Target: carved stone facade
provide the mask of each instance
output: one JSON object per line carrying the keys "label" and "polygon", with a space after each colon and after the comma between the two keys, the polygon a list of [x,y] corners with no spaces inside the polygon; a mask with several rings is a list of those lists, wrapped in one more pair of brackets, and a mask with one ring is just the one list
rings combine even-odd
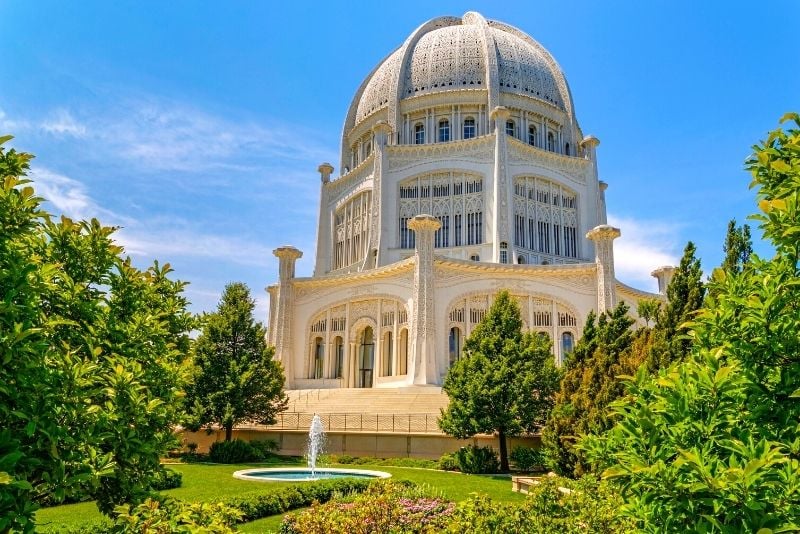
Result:
{"label": "carved stone facade", "polygon": [[[440,17],[423,24],[371,72],[356,92],[344,122],[339,176],[327,162],[320,165],[320,207],[314,276],[305,278],[294,277],[294,262],[301,253],[290,246],[275,249],[280,261],[280,282],[270,287],[269,339],[286,371],[288,388],[389,387],[441,384],[449,366],[460,357],[464,340],[483,317],[500,289],[508,289],[520,305],[525,328],[552,339],[554,357],[560,363],[577,341],[589,312],[607,310],[621,300],[634,305],[641,298],[664,298],[625,286],[614,279],[613,241],[620,231],[606,225],[605,183],[599,180],[596,157],[597,139],[580,131],[567,81],[557,63],[541,45],[520,30],[472,12],[460,17]],[[671,272],[664,267],[653,274],[665,285]]]}

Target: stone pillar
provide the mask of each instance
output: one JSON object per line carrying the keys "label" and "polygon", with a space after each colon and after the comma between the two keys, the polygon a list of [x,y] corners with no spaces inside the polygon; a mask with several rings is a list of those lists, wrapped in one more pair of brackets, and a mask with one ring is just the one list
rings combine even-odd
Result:
{"label": "stone pillar", "polygon": [[279,260],[279,283],[276,289],[277,296],[275,310],[275,328],[274,339],[276,359],[282,363],[286,378],[286,387],[291,388],[295,378],[295,364],[292,351],[291,330],[294,303],[293,298],[293,279],[295,275],[295,261],[302,256],[302,252],[294,247],[290,246],[284,246],[276,249],[272,252]]}
{"label": "stone pillar", "polygon": [[510,189],[507,184],[507,152],[505,124],[510,115],[509,110],[501,105],[492,110],[491,117],[494,123],[495,137],[495,146],[493,179],[494,185],[493,190],[494,202],[488,202],[489,207],[494,205],[493,222],[493,262],[500,262],[500,242],[504,241],[508,243],[509,263],[514,263],[509,259],[515,257],[515,251],[511,243],[508,218],[511,204]]}
{"label": "stone pillar", "polygon": [[382,171],[386,163],[386,154],[385,149],[387,145],[392,131],[388,122],[381,120],[376,123],[373,128],[373,142],[375,149],[373,164],[373,188],[369,242],[362,270],[376,267],[381,264],[381,236],[384,232],[382,230],[382,216],[381,212],[383,203],[391,201],[388,197],[389,191],[382,187]]}
{"label": "stone pillar", "polygon": [[415,265],[413,287],[413,311],[411,340],[413,344],[411,363],[408,373],[414,384],[437,384],[439,380],[439,371],[436,359],[435,334],[434,283],[434,234],[441,226],[439,220],[430,215],[418,215],[409,222],[409,228],[415,232]]}
{"label": "stone pillar", "polygon": [[672,279],[677,268],[673,266],[663,266],[658,268],[651,272],[651,276],[655,277],[658,281],[659,293],[666,296],[666,291],[668,286]]}
{"label": "stone pillar", "polygon": [[598,200],[597,205],[598,217],[598,224],[604,225],[607,224],[607,210],[606,205],[605,192],[608,188],[608,184],[602,180],[598,182],[599,189]]}
{"label": "stone pillar", "polygon": [[595,245],[595,249],[597,272],[597,310],[598,314],[611,310],[617,304],[616,293],[616,281],[614,271],[613,240],[619,237],[621,233],[619,229],[606,225],[599,225],[586,234],[586,238],[592,240]]}
{"label": "stone pillar", "polygon": [[329,271],[331,267],[330,262],[332,257],[331,228],[331,216],[328,210],[328,203],[327,186],[330,182],[330,177],[334,169],[331,164],[326,162],[321,164],[318,168],[321,178],[321,182],[319,212],[316,257],[314,275],[319,277]]}

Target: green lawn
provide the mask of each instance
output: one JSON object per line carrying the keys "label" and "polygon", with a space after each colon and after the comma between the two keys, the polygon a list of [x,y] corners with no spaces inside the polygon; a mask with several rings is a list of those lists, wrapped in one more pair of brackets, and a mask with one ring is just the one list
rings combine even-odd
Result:
{"label": "green lawn", "polygon": [[[183,483],[181,488],[165,491],[164,494],[187,501],[207,501],[296,483],[257,482],[234,479],[231,474],[237,470],[268,465],[274,466],[279,464],[267,464],[225,465],[195,464],[179,464],[168,466],[183,474]],[[504,476],[482,476],[412,468],[359,465],[355,466],[342,466],[378,470],[391,473],[393,478],[409,480],[427,486],[447,499],[458,501],[466,499],[473,492],[484,493],[499,501],[522,501],[524,496],[511,491],[510,477]],[[84,522],[101,518],[94,502],[45,508],[37,512],[37,524],[39,528],[53,528],[59,526],[74,526]],[[243,532],[267,532],[277,528],[283,516],[275,516],[239,526]],[[279,465],[298,465],[300,460],[293,464],[283,459]]]}

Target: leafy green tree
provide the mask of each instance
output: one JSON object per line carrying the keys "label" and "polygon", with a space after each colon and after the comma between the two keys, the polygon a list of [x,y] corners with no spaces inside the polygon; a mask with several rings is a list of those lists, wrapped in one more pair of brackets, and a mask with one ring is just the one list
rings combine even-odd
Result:
{"label": "leafy green tree", "polygon": [[552,406],[553,393],[557,390],[560,374],[550,350],[550,343],[544,336],[528,332],[523,335],[519,306],[506,291],[501,291],[484,318],[464,343],[464,356],[449,369],[443,387],[450,400],[448,407],[442,411],[438,426],[447,434],[459,438],[467,438],[479,433],[498,433],[500,448],[501,471],[509,471],[506,437],[536,431],[543,423]]}
{"label": "leafy green tree", "polygon": [[646,325],[649,329],[651,321],[657,322],[661,311],[662,302],[656,299],[642,299],[637,306],[637,313],[641,318],[645,320]]}
{"label": "leafy green tree", "polygon": [[253,319],[254,302],[246,285],[242,283],[231,283],[226,286],[216,312],[206,315],[203,319],[202,333],[195,342],[193,353],[196,370],[193,382],[188,390],[189,402],[192,407],[194,427],[218,425],[225,429],[225,441],[231,441],[233,428],[243,422],[253,422],[263,424],[273,424],[276,420],[275,416],[286,408],[288,402],[283,390],[285,380],[281,364],[274,359],[274,348],[267,346],[264,327]]}
{"label": "leafy green tree", "polygon": [[752,242],[749,224],[745,224],[741,227],[737,227],[735,219],[731,219],[728,224],[726,236],[723,248],[725,255],[721,268],[730,273],[739,273],[747,263],[752,252]]}
{"label": "leafy green tree", "polygon": [[612,310],[597,317],[593,312],[588,315],[582,337],[572,354],[566,359],[564,375],[553,408],[542,433],[542,440],[550,467],[558,473],[567,476],[578,476],[590,470],[583,458],[573,447],[578,436],[592,432],[600,432],[611,426],[607,413],[608,405],[622,394],[623,386],[617,375],[628,374],[638,367],[641,361],[631,361],[629,356],[635,333],[630,329],[634,321],[628,314],[628,306],[623,301]]}
{"label": "leafy green tree", "polygon": [[[605,469],[604,477],[614,480],[627,499],[622,511],[636,520],[642,532],[794,532],[800,529],[800,307],[800,239],[800,127],[773,131],[747,162],[762,212],[753,217],[777,252],[770,261],[753,254],[740,273],[718,268],[712,275],[710,296],[691,326],[692,352],[688,358],[660,371],[655,381],[642,369],[628,384],[628,396],[614,407],[618,422],[607,434],[588,436],[579,446]],[[791,120],[799,127],[800,114],[788,114],[781,121]]]}
{"label": "leafy green tree", "polygon": [[191,322],[182,293],[185,283],[168,279],[169,267],[156,264],[144,272],[134,268],[111,238],[115,229],[102,226],[97,220],[77,221],[64,217],[55,222],[44,210],[25,176],[32,156],[1,147],[10,137],[0,139],[0,359],[0,531],[30,531],[37,500],[59,501],[74,494],[88,494],[96,498],[101,510],[108,512],[117,504],[140,501],[149,491],[162,454],[174,443],[173,426],[179,422]]}

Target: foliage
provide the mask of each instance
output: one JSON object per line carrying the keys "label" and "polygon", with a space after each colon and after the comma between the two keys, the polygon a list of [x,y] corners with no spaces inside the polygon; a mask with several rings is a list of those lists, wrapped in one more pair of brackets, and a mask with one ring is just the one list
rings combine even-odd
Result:
{"label": "foliage", "polygon": [[226,286],[216,312],[204,315],[202,333],[195,342],[193,352],[196,370],[193,382],[187,391],[193,419],[188,426],[193,429],[205,426],[219,425],[226,429],[226,442],[231,440],[233,427],[243,422],[274,424],[276,414],[286,409],[287,399],[283,392],[284,378],[282,367],[274,358],[274,347],[267,347],[264,327],[253,319],[254,302],[246,285],[241,283],[231,283]]}
{"label": "foliage", "polygon": [[637,305],[637,314],[646,321],[646,325],[649,329],[651,321],[655,322],[658,321],[661,310],[662,302],[656,299],[641,299]]}
{"label": "foliage", "polygon": [[228,464],[254,462],[258,461],[264,458],[262,451],[253,446],[246,441],[239,439],[235,439],[230,441],[215,442],[210,446],[208,460],[212,462]]}
{"label": "foliage", "polygon": [[153,478],[152,485],[152,489],[156,491],[160,491],[178,488],[181,487],[183,477],[181,473],[172,469],[163,467],[158,470]]}
{"label": "foliage", "polygon": [[138,534],[142,533],[153,534],[196,533],[232,534],[236,531],[231,527],[241,519],[241,512],[222,503],[187,503],[182,501],[170,499],[149,499],[134,507],[130,505],[119,506],[115,510],[116,519],[113,531],[116,534]]}
{"label": "foliage", "polygon": [[347,465],[362,465],[391,466],[421,468],[434,469],[438,468],[438,462],[433,460],[399,457],[401,458],[377,458],[368,456],[360,457],[355,457],[348,455],[332,455],[325,455],[318,460],[318,465],[338,464]]}
{"label": "foliage", "polygon": [[446,532],[462,534],[482,534],[488,532],[528,532],[542,534],[597,533],[605,534],[634,532],[631,523],[620,515],[618,510],[623,501],[607,483],[598,483],[596,479],[588,477],[575,481],[558,477],[544,477],[536,484],[531,486],[525,502],[520,505],[496,503],[486,496],[478,495],[457,505]]}
{"label": "foliage", "polygon": [[273,439],[260,439],[258,440],[250,440],[249,442],[250,446],[259,451],[261,455],[261,459],[265,459],[275,454],[279,449],[279,445],[277,441]]}
{"label": "foliage", "polygon": [[350,532],[383,534],[389,532],[401,534],[442,532],[454,505],[438,497],[431,497],[416,488],[394,482],[379,482],[372,485],[364,494],[351,499],[337,500],[323,505],[315,504],[310,509],[291,516],[285,517],[280,530],[281,534],[337,534],[343,532]]}
{"label": "foliage", "polygon": [[458,462],[455,453],[444,453],[439,459],[437,468],[442,470],[449,471],[454,471],[458,470]]}
{"label": "foliage", "polygon": [[169,280],[170,266],[156,263],[144,272],[134,267],[111,238],[115,228],[104,227],[97,221],[54,220],[40,208],[41,201],[24,177],[32,156],[0,147],[0,415],[0,486],[0,530],[31,531],[34,501],[47,500],[57,502],[89,492],[107,513],[118,503],[142,499],[150,487],[160,457],[173,443],[172,427],[180,418],[182,389],[187,371],[184,366],[192,323],[183,294],[185,283]]}
{"label": "foliage", "polygon": [[456,461],[459,469],[462,473],[479,474],[498,473],[500,466],[497,454],[493,448],[489,446],[482,447],[474,445],[470,445],[465,447],[461,447],[455,454]]}
{"label": "foliage", "polygon": [[737,227],[735,219],[731,219],[728,224],[726,236],[723,248],[725,255],[721,268],[727,272],[734,274],[740,273],[749,260],[750,255],[753,253],[750,229],[749,225],[745,224],[741,227]]}
{"label": "foliage", "polygon": [[524,471],[542,470],[545,465],[545,456],[542,450],[528,447],[518,446],[511,450],[510,460],[514,463],[517,470]]}
{"label": "foliage", "polygon": [[221,502],[242,512],[242,521],[246,522],[261,518],[275,515],[299,508],[308,506],[315,502],[324,503],[337,496],[358,494],[367,490],[374,481],[365,479],[345,478],[343,479],[322,481],[310,484],[301,484],[288,486],[266,492],[255,492],[225,499]]}
{"label": "foliage", "polygon": [[607,411],[608,404],[622,395],[623,387],[617,376],[632,373],[642,362],[630,358],[630,348],[635,338],[630,328],[634,321],[629,317],[627,305],[622,301],[616,308],[597,317],[592,312],[588,315],[582,338],[565,361],[565,373],[558,392],[555,396],[555,404],[542,435],[548,466],[556,472],[565,476],[580,475],[589,469],[579,451],[574,450],[574,443],[578,436],[591,432],[600,432],[611,426]]}
{"label": "foliage", "polygon": [[449,370],[442,388],[448,395],[450,401],[447,408],[443,410],[438,424],[444,432],[458,438],[467,438],[479,433],[499,433],[501,470],[508,471],[507,437],[535,431],[542,425],[552,406],[553,393],[557,390],[560,376],[547,340],[538,334],[530,333],[523,334],[519,306],[506,291],[501,290],[484,318],[465,341],[464,354]]}
{"label": "foliage", "polygon": [[[627,502],[622,511],[635,519],[640,530],[651,532],[783,532],[800,530],[800,336],[800,273],[797,266],[800,255],[800,213],[798,203],[800,188],[800,129],[775,130],[748,161],[762,212],[754,217],[777,251],[770,261],[753,255],[740,273],[718,269],[713,273],[708,300],[690,327],[694,347],[690,358],[661,371],[654,381],[643,370],[629,383],[629,397],[614,407],[620,421],[605,436],[588,436],[582,446],[590,456],[607,468],[604,475],[614,480],[624,493]],[[786,116],[800,126],[800,115]]]}

